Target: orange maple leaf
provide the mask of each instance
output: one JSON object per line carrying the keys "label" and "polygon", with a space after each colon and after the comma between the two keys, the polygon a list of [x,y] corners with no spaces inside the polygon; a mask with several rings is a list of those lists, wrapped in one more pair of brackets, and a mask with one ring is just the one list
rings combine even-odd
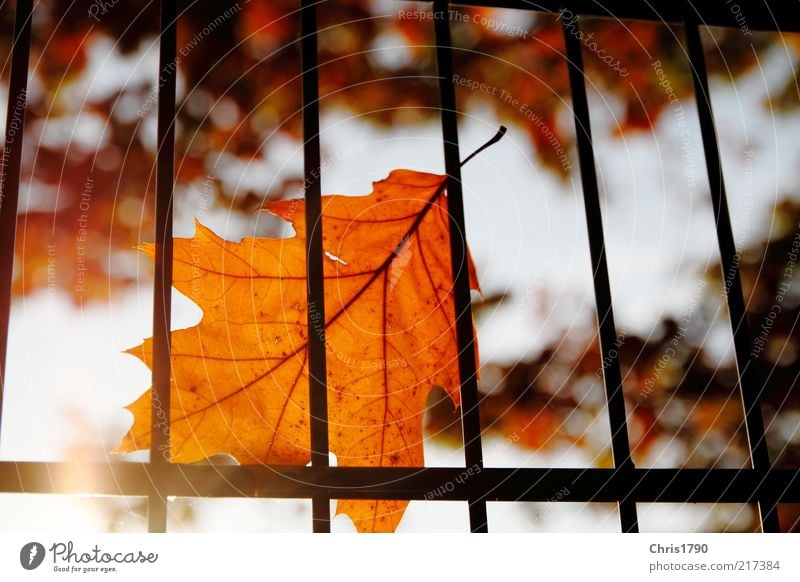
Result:
{"label": "orange maple leaf", "polygon": [[[323,247],[327,256],[324,263],[328,402],[330,448],[341,466],[423,466],[423,415],[430,389],[442,385],[457,407],[460,399],[445,176],[396,169],[367,196],[323,196]],[[198,223],[194,238],[174,240],[174,286],[202,307],[204,315],[197,326],[172,332],[171,437],[169,456],[173,462],[193,462],[222,452],[233,456],[239,463],[306,464],[310,459],[308,355],[304,201],[275,201],[265,208],[295,226],[295,238],[247,238],[238,243],[225,241]],[[408,501],[339,500],[336,512],[348,514],[359,531],[395,531]],[[150,447],[151,397],[150,390],[128,407],[135,421],[117,451],[127,452]],[[152,339],[129,351],[151,366]],[[471,288],[478,289],[472,261],[467,257]],[[143,249],[152,256],[155,250],[150,244]],[[315,324],[311,333],[324,333]]]}

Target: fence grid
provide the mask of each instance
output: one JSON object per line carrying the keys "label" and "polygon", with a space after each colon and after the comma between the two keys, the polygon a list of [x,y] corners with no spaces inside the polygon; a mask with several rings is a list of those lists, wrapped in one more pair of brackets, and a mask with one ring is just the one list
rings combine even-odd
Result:
{"label": "fence grid", "polygon": [[[167,499],[172,496],[203,497],[311,498],[314,532],[330,532],[330,499],[428,499],[433,484],[452,484],[436,499],[468,501],[471,532],[487,532],[487,501],[555,501],[557,492],[568,486],[571,502],[617,502],[622,532],[638,532],[637,502],[750,503],[758,505],[763,532],[778,532],[777,504],[800,502],[800,469],[774,469],[768,457],[760,399],[761,389],[749,356],[751,343],[709,94],[706,68],[700,37],[701,25],[739,27],[725,0],[708,0],[695,6],[687,1],[574,0],[570,2],[511,0],[461,0],[458,5],[509,8],[557,13],[564,8],[577,15],[683,24],[701,130],[729,310],[752,469],[637,469],[632,463],[619,362],[613,347],[616,338],[581,48],[577,37],[562,19],[590,248],[606,396],[612,433],[613,469],[483,468],[469,281],[466,269],[466,248],[455,94],[449,19],[434,19],[441,116],[450,216],[450,238],[462,402],[461,412],[466,466],[482,468],[468,480],[458,479],[464,468],[329,467],[325,343],[318,321],[324,321],[324,291],[321,216],[319,105],[316,8],[318,0],[300,0],[304,153],[308,281],[308,320],[312,464],[308,466],[206,466],[168,463],[169,427],[158,421],[157,405],[169,409],[173,207],[176,94],[176,23],[185,1],[161,0],[156,185],[156,240],[153,324],[153,432],[149,462],[81,463],[0,461],[0,492],[90,494],[148,497],[148,531],[163,532],[167,529]],[[31,35],[32,0],[17,0],[4,151],[0,175],[0,414],[2,409],[11,295],[11,285]],[[737,0],[753,30],[800,32],[800,12],[793,3],[776,0]],[[92,475],[91,484],[57,478],[77,470]],[[451,4],[446,0],[431,0],[434,11],[447,11]]]}

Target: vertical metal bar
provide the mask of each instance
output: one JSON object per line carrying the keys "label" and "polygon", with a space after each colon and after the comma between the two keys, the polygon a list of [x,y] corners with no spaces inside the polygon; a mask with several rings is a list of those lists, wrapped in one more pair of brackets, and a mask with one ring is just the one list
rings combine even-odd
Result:
{"label": "vertical metal bar", "polygon": [[[476,366],[476,350],[474,342],[472,309],[466,249],[464,208],[461,178],[455,91],[453,79],[452,49],[448,17],[449,3],[445,0],[435,0],[433,6],[435,13],[443,16],[435,19],[436,57],[438,72],[448,200],[451,262],[454,280],[454,298],[463,430],[466,466],[483,469],[483,461]],[[470,529],[474,533],[488,532],[486,502],[476,497],[469,500]]]}
{"label": "vertical metal bar", "polygon": [[[598,188],[581,49],[579,38],[578,20],[561,19],[564,32],[582,183],[593,274],[594,292],[598,317],[600,346],[603,359],[604,382],[610,420],[613,458],[616,468],[623,471],[633,469],[627,427],[625,406],[618,352],[615,348],[616,332],[605,249],[602,219]],[[626,533],[638,533],[638,520],[635,502],[620,499],[619,508],[622,531]]]}
{"label": "vertical metal bar", "polygon": [[173,264],[173,201],[175,138],[176,63],[176,11],[175,0],[160,0],[160,45],[158,91],[157,134],[158,139],[156,197],[154,308],[153,314],[152,425],[150,456],[150,466],[153,472],[148,507],[148,528],[150,532],[166,532],[167,499],[163,491],[161,475],[165,464],[169,462],[170,429],[169,422],[171,406],[170,401],[171,367],[170,349],[171,295]]}
{"label": "vertical metal bar", "polygon": [[[760,397],[764,386],[759,387],[751,355],[752,346],[741,282],[739,267],[739,257],[735,246],[709,92],[705,60],[697,21],[691,6],[686,6],[684,21],[692,76],[700,124],[722,268],[724,284],[732,329],[741,396],[743,403],[746,429],[753,468],[764,476],[769,469],[770,463],[760,402]],[[762,532],[780,532],[776,500],[762,498],[759,503]]]}
{"label": "vertical metal bar", "polygon": [[[327,467],[329,463],[327,396],[327,375],[325,337],[325,315],[322,236],[321,179],[321,156],[320,152],[316,6],[317,0],[301,0],[301,33],[305,197],[305,218],[307,226],[306,251],[307,255],[308,341],[311,441],[311,461],[313,466]],[[323,494],[312,498],[313,531],[323,533],[330,532],[330,499]]]}
{"label": "vertical metal bar", "polygon": [[13,266],[20,181],[20,176],[23,140],[24,119],[27,100],[27,84],[30,47],[32,2],[28,0],[17,0],[14,30],[12,59],[4,145],[0,167],[0,423],[2,423],[3,401],[3,393],[5,386]]}

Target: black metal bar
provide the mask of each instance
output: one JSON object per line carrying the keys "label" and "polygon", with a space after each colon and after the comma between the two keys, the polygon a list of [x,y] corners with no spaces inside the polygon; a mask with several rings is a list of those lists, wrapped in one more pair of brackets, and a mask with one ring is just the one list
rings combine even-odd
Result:
{"label": "black metal bar", "polygon": [[[476,364],[470,285],[467,264],[466,235],[459,151],[455,90],[453,82],[452,49],[448,18],[435,19],[436,54],[441,106],[441,115],[447,183],[451,263],[454,281],[455,318],[461,398],[462,424],[465,452],[465,460],[468,467],[483,468],[483,459]],[[473,533],[483,533],[488,531],[486,506],[483,500],[472,498],[469,502],[470,528]],[[434,4],[434,10],[447,12],[449,8],[448,0],[437,0]]]}
{"label": "black metal bar", "polygon": [[[623,491],[634,502],[689,503],[751,503],[766,495],[785,503],[800,503],[800,469],[773,469],[764,474],[751,469],[635,469],[628,471],[613,469],[485,468],[469,477],[460,467],[436,467],[420,468],[229,465],[220,466],[167,464],[164,470],[165,493],[171,496],[227,498],[313,498],[322,492],[330,498],[366,499],[408,499],[469,500],[478,492],[484,501],[616,502]],[[148,463],[79,463],[0,462],[0,493],[84,494],[148,496],[151,485],[151,471]],[[85,482],[75,478],[76,474],[88,476]],[[555,496],[566,488],[570,493]]]}
{"label": "black metal bar", "polygon": [[[458,5],[478,7],[494,7],[552,13],[556,13],[565,8],[578,15],[605,17],[623,20],[642,20],[663,23],[678,24],[683,22],[683,14],[680,2],[640,2],[628,0],[474,0],[459,0]],[[730,0],[705,0],[701,2],[696,2],[694,7],[701,21],[710,26],[716,26],[741,29],[744,24],[749,31],[759,30],[788,32],[800,32],[800,13],[795,2],[778,0],[737,0],[738,11],[732,11]]]}
{"label": "black metal bar", "polygon": [[176,26],[177,22],[175,0],[160,0],[160,42],[157,125],[157,180],[156,184],[154,300],[153,327],[152,403],[150,465],[152,471],[148,507],[148,527],[150,532],[166,532],[167,502],[163,474],[170,457],[170,426],[171,334],[170,330],[171,314],[171,295],[173,264],[173,209],[175,130],[176,74]]}
{"label": "black metal bar", "polygon": [[[627,427],[627,420],[619,361],[615,343],[617,336],[613,313],[612,299],[605,250],[603,227],[587,98],[582,57],[577,19],[562,18],[566,49],[583,193],[593,273],[594,291],[598,320],[604,382],[610,422],[613,458],[616,468],[625,471],[633,469]],[[620,493],[619,508],[622,531],[628,533],[638,532],[638,522],[635,504]]]}
{"label": "black metal bar", "polygon": [[[743,403],[746,429],[753,468],[758,472],[765,473],[770,467],[770,463],[760,402],[760,397],[764,387],[759,385],[751,354],[752,347],[739,268],[739,255],[736,249],[731,223],[708,85],[705,61],[697,20],[692,7],[687,7],[685,26],[687,44],[703,143],[721,262],[725,292],[731,323],[740,390]],[[777,511],[777,503],[774,499],[761,498],[759,504],[763,532],[780,532]]]}
{"label": "black metal bar", "polygon": [[0,164],[0,425],[2,424],[3,402],[7,362],[7,354],[12,288],[12,280],[20,180],[25,110],[27,102],[27,84],[30,47],[32,4],[31,0],[17,0],[14,29],[12,61],[10,74],[4,147]]}
{"label": "black metal bar", "polygon": [[[321,164],[319,122],[319,104],[316,8],[317,0],[301,0],[301,30],[304,160],[305,194],[305,218],[307,227],[306,250],[307,255],[308,343],[311,461],[313,466],[324,467],[329,466],[329,450],[327,396],[327,374],[325,336],[324,274],[323,267],[321,188]],[[330,532],[330,499],[325,496],[313,497],[313,532]]]}

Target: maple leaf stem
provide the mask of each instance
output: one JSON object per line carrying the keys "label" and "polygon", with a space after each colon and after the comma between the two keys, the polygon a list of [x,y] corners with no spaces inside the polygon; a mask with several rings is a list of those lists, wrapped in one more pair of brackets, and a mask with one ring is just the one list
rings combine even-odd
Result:
{"label": "maple leaf stem", "polygon": [[489,140],[473,152],[459,164],[463,167],[466,163],[478,154],[487,148],[496,143],[504,136],[508,129],[505,126],[501,125],[495,135]]}
{"label": "maple leaf stem", "polygon": [[[385,272],[397,256],[397,252],[392,252],[376,270],[360,290],[334,315],[326,322],[326,326],[335,322],[355,301],[359,299],[363,292]],[[414,235],[428,212],[434,205],[436,201],[444,192],[446,188],[447,180],[445,179],[430,198],[426,206],[418,215],[401,240],[396,249]],[[487,148],[496,143],[504,136],[507,131],[506,127],[501,125],[495,135],[473,152],[461,162],[461,167],[478,154]]]}

